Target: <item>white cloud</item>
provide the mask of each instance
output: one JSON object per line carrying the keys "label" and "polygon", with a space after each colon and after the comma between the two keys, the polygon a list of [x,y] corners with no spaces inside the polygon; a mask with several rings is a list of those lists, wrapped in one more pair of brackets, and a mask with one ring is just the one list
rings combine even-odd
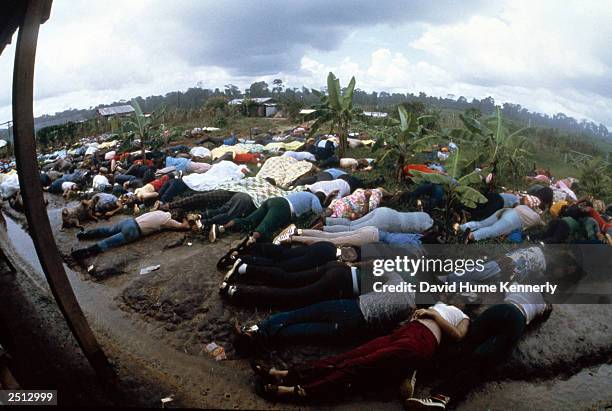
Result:
{"label": "white cloud", "polygon": [[[345,83],[355,74],[358,87],[370,91],[409,92],[445,96],[450,94],[481,98],[490,95],[498,101],[519,103],[530,109],[552,114],[558,111],[612,125],[612,56],[608,43],[612,30],[608,20],[612,10],[611,2],[570,0],[561,4],[553,0],[531,1],[523,0],[494,3],[474,1],[469,4],[448,1],[444,4],[415,1],[407,6],[400,2],[357,3],[347,0],[330,3],[326,0],[295,1],[289,8],[280,0],[273,0],[267,9],[255,2],[229,0],[225,2],[180,0],[170,3],[151,0],[112,2],[71,1],[55,0],[50,21],[42,26],[37,57],[35,103],[36,114],[49,113],[69,108],[81,108],[128,98],[183,90],[200,82],[204,87],[215,88],[231,82],[243,88],[254,81],[281,78],[288,86],[321,88],[330,69]],[[10,118],[10,87],[14,45],[0,55],[0,121]]]}

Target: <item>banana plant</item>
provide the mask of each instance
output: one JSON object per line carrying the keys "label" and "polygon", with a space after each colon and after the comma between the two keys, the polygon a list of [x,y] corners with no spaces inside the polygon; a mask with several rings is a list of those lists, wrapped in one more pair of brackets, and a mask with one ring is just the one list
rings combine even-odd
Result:
{"label": "banana plant", "polygon": [[464,146],[472,148],[473,158],[464,161],[474,168],[484,163],[491,165],[493,174],[496,176],[496,180],[503,181],[517,188],[522,176],[526,174],[530,166],[532,157],[529,142],[522,134],[529,127],[524,127],[510,133],[505,126],[498,106],[495,116],[488,120],[486,124],[470,116],[458,115],[465,128],[448,130],[445,135],[458,141]]}
{"label": "banana plant", "polygon": [[596,199],[603,200],[607,205],[612,199],[612,164],[606,162],[600,158],[594,158],[585,162],[584,162],[580,168],[580,186],[581,192]]}
{"label": "banana plant", "polygon": [[330,71],[327,80],[327,95],[320,91],[312,90],[313,94],[319,97],[320,103],[314,106],[315,111],[304,117],[306,121],[315,120],[310,129],[310,135],[314,136],[321,127],[326,123],[330,123],[330,134],[337,130],[339,137],[339,153],[342,157],[348,145],[348,138],[349,128],[354,116],[359,112],[353,106],[353,95],[356,82],[353,76],[343,94],[339,79]]}
{"label": "banana plant", "polygon": [[427,115],[416,117],[400,105],[398,109],[400,121],[399,122],[399,131],[385,135],[379,136],[372,148],[372,152],[383,148],[385,149],[377,160],[381,165],[394,159],[398,182],[403,178],[403,168],[406,164],[407,160],[415,154],[419,150],[423,149],[433,136],[424,134],[428,131],[423,125],[429,121],[431,116]]}
{"label": "banana plant", "polygon": [[482,171],[475,170],[461,176],[462,171],[459,148],[453,155],[448,174],[425,173],[415,170],[411,171],[413,181],[418,184],[428,183],[441,185],[444,189],[445,193],[445,202],[444,217],[447,233],[449,233],[452,224],[451,217],[453,211],[462,205],[469,208],[475,208],[479,204],[487,203],[488,199],[481,192],[473,187],[482,183]]}
{"label": "banana plant", "polygon": [[133,133],[140,139],[141,153],[143,161],[146,159],[146,145],[152,130],[157,122],[161,119],[165,111],[164,107],[152,116],[146,116],[142,111],[137,100],[133,99],[130,103],[134,109],[134,115],[130,118],[128,118],[125,124],[127,127],[128,131]]}

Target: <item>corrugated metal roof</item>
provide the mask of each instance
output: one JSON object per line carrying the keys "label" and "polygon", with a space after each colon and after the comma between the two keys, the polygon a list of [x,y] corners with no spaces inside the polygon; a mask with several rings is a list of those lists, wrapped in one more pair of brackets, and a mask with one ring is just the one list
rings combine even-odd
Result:
{"label": "corrugated metal roof", "polygon": [[388,117],[388,113],[382,112],[372,112],[364,111],[363,114],[364,116],[371,117],[384,118]]}
{"label": "corrugated metal roof", "polygon": [[121,106],[116,106],[100,108],[97,109],[98,113],[103,116],[109,116],[113,115],[126,114],[134,112],[134,108],[130,105],[119,105]]}
{"label": "corrugated metal roof", "polygon": [[[250,98],[245,100],[248,100],[253,101],[259,104],[270,103],[276,103],[276,102],[273,98],[267,97],[263,97],[265,98]],[[242,104],[245,99],[233,99],[227,104],[234,105],[238,105]]]}

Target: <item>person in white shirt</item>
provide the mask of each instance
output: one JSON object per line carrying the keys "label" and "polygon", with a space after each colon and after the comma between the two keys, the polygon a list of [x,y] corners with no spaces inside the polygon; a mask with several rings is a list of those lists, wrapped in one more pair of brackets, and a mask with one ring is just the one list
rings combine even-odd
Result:
{"label": "person in white shirt", "polygon": [[317,160],[316,159],[315,155],[309,152],[305,151],[298,152],[294,151],[287,151],[281,155],[283,156],[281,157],[290,157],[295,159],[299,161],[309,161],[314,162]]}
{"label": "person in white shirt", "polygon": [[104,191],[111,186],[111,185],[107,177],[106,178],[107,169],[103,167],[101,167],[98,174],[93,178],[92,187],[94,191]]}
{"label": "person in white shirt", "polygon": [[[439,302],[427,309],[420,309],[415,311],[411,320],[394,330],[391,334],[374,339],[348,352],[327,358],[294,366],[288,370],[267,369],[255,364],[254,369],[262,378],[256,382],[256,392],[266,398],[294,398],[302,400],[339,398],[349,389],[358,389],[372,385],[373,381],[391,383],[396,379],[400,379],[407,369],[416,368],[432,358],[442,340],[459,341],[468,333],[469,319],[459,308]],[[276,379],[279,385],[266,383],[265,380]]]}
{"label": "person in white shirt", "polygon": [[552,310],[552,306],[546,303],[541,293],[514,292],[505,294],[505,299],[503,303],[490,306],[474,320],[470,328],[470,332],[464,344],[466,354],[453,363],[452,372],[431,392],[435,393],[428,398],[405,398],[404,409],[409,410],[445,410],[451,399],[459,400],[472,388],[484,380],[493,369],[508,358],[524,333],[528,325],[536,320],[546,320]]}
{"label": "person in white shirt", "polygon": [[305,186],[307,190],[315,194],[319,192],[323,193],[328,200],[339,198],[343,198],[351,193],[351,188],[348,182],[342,179],[336,179],[329,181],[323,181],[308,185]]}
{"label": "person in white shirt", "polygon": [[72,253],[74,260],[81,261],[86,258],[122,245],[133,242],[144,236],[167,229],[183,230],[187,230],[191,227],[182,210],[176,209],[171,212],[159,211],[154,211],[143,214],[135,218],[129,218],[121,221],[113,226],[99,227],[81,232],[76,235],[79,240],[96,239],[103,238],[92,246],[75,250]]}

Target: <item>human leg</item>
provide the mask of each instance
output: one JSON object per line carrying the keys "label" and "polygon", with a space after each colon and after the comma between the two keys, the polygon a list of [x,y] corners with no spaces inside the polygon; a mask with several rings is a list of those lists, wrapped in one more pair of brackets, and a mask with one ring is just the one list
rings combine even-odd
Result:
{"label": "human leg", "polygon": [[160,191],[160,200],[164,203],[170,202],[174,197],[188,190],[189,188],[183,181],[183,180],[179,178],[175,178],[166,182]]}
{"label": "human leg", "polygon": [[284,269],[276,265],[268,266],[246,265],[243,270],[239,271],[244,273],[238,276],[239,283],[257,283],[275,287],[292,288],[300,287],[314,283],[322,278],[327,271],[342,269],[349,269],[347,267],[340,265],[340,269],[334,262],[320,266],[310,267],[304,267],[290,271]]}
{"label": "human leg", "polygon": [[261,335],[267,339],[292,340],[302,340],[306,338],[327,338],[351,334],[362,329],[366,324],[357,299],[344,299],[342,300],[331,300],[318,303],[299,309],[275,314],[267,318],[258,324]]}
{"label": "human leg", "polygon": [[134,219],[127,219],[114,226],[111,231],[111,232],[115,233],[96,244],[104,251],[132,242],[141,237],[141,235],[139,227]]}
{"label": "human leg", "polygon": [[251,230],[255,227],[264,219],[267,214],[269,210],[272,199],[268,199],[262,203],[259,207],[250,214],[245,217],[239,218],[232,220],[234,225],[241,229]]}
{"label": "human leg", "polygon": [[472,233],[473,239],[477,241],[484,239],[497,237],[508,234],[515,230],[523,228],[520,217],[516,211],[512,209],[506,209],[495,223],[489,226],[482,227]]}
{"label": "human leg", "polygon": [[235,218],[239,218],[249,214],[254,211],[255,207],[251,198],[248,194],[242,193],[236,193],[226,204],[219,208],[211,210],[207,210],[205,214],[210,223],[219,224],[224,224]]}
{"label": "human leg", "polygon": [[286,199],[280,197],[276,197],[268,200],[268,209],[265,215],[254,230],[255,233],[259,233],[259,236],[264,239],[271,239],[276,231],[286,226],[291,222],[292,215],[290,205]]}
{"label": "human leg", "polygon": [[501,269],[496,261],[489,261],[483,264],[484,268],[480,271],[474,267],[470,270],[465,270],[465,274],[461,274],[454,272],[448,275],[446,280],[448,283],[463,282],[484,282],[495,278],[499,278],[501,273]]}
{"label": "human leg", "polygon": [[[349,298],[353,297],[353,282],[351,272],[342,267],[325,270],[316,282],[301,287],[289,288],[282,288],[263,286],[255,286],[241,285],[231,286],[227,293],[231,301],[239,302],[243,304],[268,306],[301,307],[318,302],[333,299]],[[292,278],[277,278],[276,281],[281,282],[285,285],[289,285],[296,277]],[[316,270],[311,270],[308,275],[316,278]],[[304,280],[301,276],[298,280]]]}
{"label": "human leg", "polygon": [[367,226],[356,230],[348,232],[328,232],[317,230],[301,230],[300,234],[292,237],[292,242],[295,242],[307,244],[312,244],[323,241],[327,241],[332,243],[337,246],[362,246],[362,245],[378,241],[378,228]]}
{"label": "human leg", "polygon": [[450,376],[432,391],[455,399],[460,399],[470,390],[484,379],[494,368],[505,360],[524,332],[526,326],[524,316],[517,307],[511,304],[497,304],[489,308],[476,318],[470,327],[470,332],[466,341],[464,353],[459,361],[455,362]]}
{"label": "human leg", "polygon": [[397,329],[393,334],[375,339],[344,354],[326,359],[313,362],[291,370],[288,378],[298,375],[296,379],[308,398],[330,398],[344,393],[351,388],[362,388],[369,385],[374,381],[379,383],[397,379],[407,368],[417,368],[423,364],[432,357],[437,347],[437,341],[429,329],[419,322],[413,321]]}
{"label": "human leg", "polygon": [[234,193],[224,190],[213,190],[215,191],[201,192],[197,192],[185,197],[174,200],[167,205],[168,209],[199,210],[213,209],[222,206],[230,200],[234,194]]}

